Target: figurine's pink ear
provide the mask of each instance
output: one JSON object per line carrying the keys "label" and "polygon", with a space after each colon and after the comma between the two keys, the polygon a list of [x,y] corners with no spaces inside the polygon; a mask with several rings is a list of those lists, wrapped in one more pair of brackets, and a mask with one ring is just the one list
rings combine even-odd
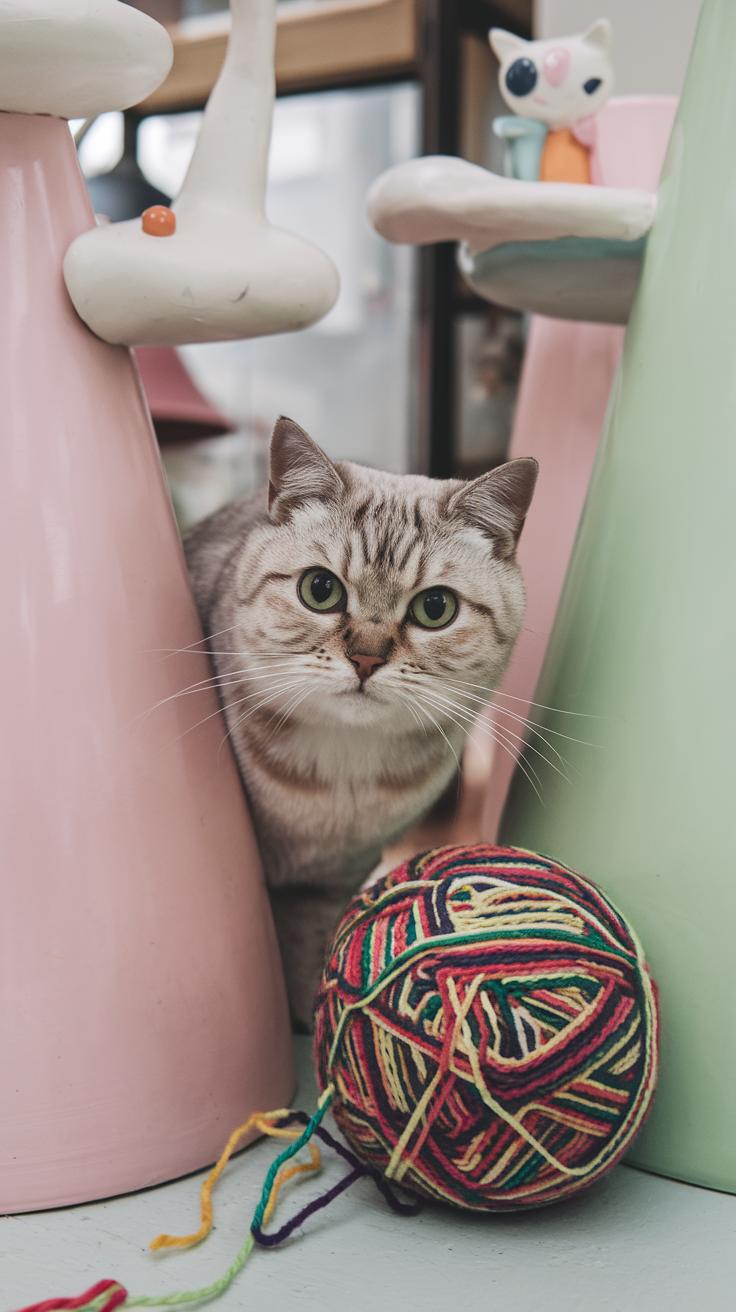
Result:
{"label": "figurine's pink ear", "polygon": [[612,27],[610,21],[606,19],[599,19],[590,26],[583,34],[582,39],[586,42],[597,47],[607,53],[610,53],[612,41]]}
{"label": "figurine's pink ear", "polygon": [[519,53],[525,49],[529,43],[522,38],[501,28],[492,28],[489,33],[489,43],[499,62],[503,63],[509,55],[515,52]]}
{"label": "figurine's pink ear", "polygon": [[589,150],[591,150],[595,147],[597,138],[597,123],[595,115],[592,115],[576,121],[573,125],[571,130],[575,139]]}

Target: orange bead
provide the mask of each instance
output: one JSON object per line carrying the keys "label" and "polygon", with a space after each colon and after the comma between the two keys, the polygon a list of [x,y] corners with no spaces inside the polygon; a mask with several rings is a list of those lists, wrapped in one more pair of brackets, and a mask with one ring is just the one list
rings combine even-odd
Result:
{"label": "orange bead", "polygon": [[163,205],[155,205],[145,210],[142,215],[142,228],[146,234],[159,237],[165,237],[173,235],[176,230],[176,216],[172,209]]}

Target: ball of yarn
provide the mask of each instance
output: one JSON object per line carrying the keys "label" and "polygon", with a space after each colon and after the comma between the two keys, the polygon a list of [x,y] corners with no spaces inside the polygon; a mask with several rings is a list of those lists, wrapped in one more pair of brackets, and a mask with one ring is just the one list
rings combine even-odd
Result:
{"label": "ball of yarn", "polygon": [[522,850],[480,845],[444,848],[416,856],[356,896],[340,922],[325,967],[316,1005],[315,1054],[320,1086],[334,1088],[333,1113],[341,1131],[363,1161],[416,1193],[466,1209],[501,1211],[545,1205],[572,1195],[601,1177],[624,1154],[645,1119],[657,1081],[657,1026],[655,989],[635,933],[598,888],[556,862]]}

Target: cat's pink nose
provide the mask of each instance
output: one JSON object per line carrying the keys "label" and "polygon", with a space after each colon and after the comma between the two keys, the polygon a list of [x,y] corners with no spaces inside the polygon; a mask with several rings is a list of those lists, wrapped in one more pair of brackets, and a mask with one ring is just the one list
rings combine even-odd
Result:
{"label": "cat's pink nose", "polygon": [[364,683],[378,668],[386,663],[385,658],[377,655],[371,655],[359,653],[354,653],[349,656],[350,661],[354,666],[358,674],[361,683]]}
{"label": "cat's pink nose", "polygon": [[546,81],[552,86],[559,86],[565,81],[570,67],[570,52],[563,47],[555,47],[546,54],[543,61],[543,71]]}

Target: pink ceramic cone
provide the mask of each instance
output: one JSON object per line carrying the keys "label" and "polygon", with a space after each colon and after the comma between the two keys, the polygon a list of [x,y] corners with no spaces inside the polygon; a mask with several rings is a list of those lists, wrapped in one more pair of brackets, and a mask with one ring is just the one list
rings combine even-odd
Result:
{"label": "pink ceramic cone", "polygon": [[273,929],[250,823],[213,692],[175,696],[209,674],[182,556],[142,392],[128,351],[97,340],[75,316],[62,281],[61,262],[70,242],[93,222],[67,124],[59,119],[4,113],[0,115],[0,388],[3,450],[0,580],[3,623],[3,699],[0,794],[2,901],[0,937],[0,1212],[60,1205],[138,1188],[199,1168],[217,1155],[231,1128],[253,1110],[288,1103],[293,1087],[287,1012]]}
{"label": "pink ceramic cone", "polygon": [[[529,715],[581,514],[611,388],[620,359],[625,329],[614,326],[566,322],[535,316],[530,331],[510,452],[512,456],[536,456],[541,466],[535,497],[520,541],[519,558],[527,590],[527,611],[524,626],[490,717],[506,735],[507,750],[495,751],[482,825],[482,837],[494,842],[515,763],[513,751],[521,746],[525,727],[518,717]],[[631,97],[611,101],[596,118],[596,146],[590,163],[593,180],[600,185],[656,189],[677,103],[673,98]],[[537,741],[534,748],[551,758],[560,769],[565,767],[544,743]],[[568,733],[585,738],[585,731],[573,723]],[[551,740],[564,758],[565,740]],[[530,765],[538,759],[532,751]]]}

